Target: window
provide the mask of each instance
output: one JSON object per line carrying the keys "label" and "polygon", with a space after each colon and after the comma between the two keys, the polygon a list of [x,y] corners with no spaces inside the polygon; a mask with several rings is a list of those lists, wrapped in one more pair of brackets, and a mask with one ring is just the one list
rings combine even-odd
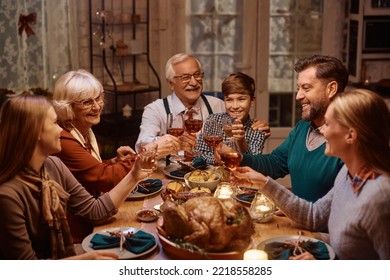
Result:
{"label": "window", "polygon": [[301,119],[300,114],[301,106],[295,102],[296,84],[296,74],[293,68],[294,64],[299,58],[321,52],[322,32],[322,0],[280,0],[276,1],[270,1],[270,45],[268,81],[270,97],[269,118],[270,125],[274,127],[293,127],[297,121]]}
{"label": "window", "polygon": [[221,91],[221,86],[222,80],[232,73],[238,71],[235,63],[241,60],[242,38],[242,17],[243,1],[239,0],[188,0],[187,5],[187,14],[188,18],[187,33],[187,52],[192,54],[199,59],[205,72],[204,79],[204,91],[216,93]]}

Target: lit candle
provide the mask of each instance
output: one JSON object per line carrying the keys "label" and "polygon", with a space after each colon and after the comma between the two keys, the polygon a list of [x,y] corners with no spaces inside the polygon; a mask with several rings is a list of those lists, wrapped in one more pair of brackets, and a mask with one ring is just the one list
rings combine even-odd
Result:
{"label": "lit candle", "polygon": [[222,199],[229,198],[233,196],[234,194],[234,190],[229,184],[225,183],[220,183],[222,184],[219,184],[214,194],[215,197]]}
{"label": "lit candle", "polygon": [[255,208],[260,212],[264,212],[262,213],[270,211],[270,208],[268,206],[264,205],[260,205]]}
{"label": "lit candle", "polygon": [[245,252],[243,256],[243,260],[268,260],[268,256],[266,252],[262,250],[251,249],[246,251]]}

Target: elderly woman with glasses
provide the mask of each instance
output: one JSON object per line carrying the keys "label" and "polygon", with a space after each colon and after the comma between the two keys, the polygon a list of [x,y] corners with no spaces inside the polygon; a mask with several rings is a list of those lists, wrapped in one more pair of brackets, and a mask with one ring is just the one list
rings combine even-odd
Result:
{"label": "elderly woman with glasses", "polygon": [[[100,156],[98,144],[95,136],[91,128],[100,122],[100,116],[102,112],[104,104],[104,94],[102,84],[90,73],[82,69],[68,72],[59,78],[55,85],[53,96],[53,106],[58,116],[58,121],[63,130],[61,133],[61,142],[62,150],[57,154],[81,184],[85,187],[88,192],[96,197],[102,192],[106,192],[112,189],[132,168],[135,153],[129,146],[123,146],[117,149],[117,157],[109,160],[103,160]],[[92,231],[92,225],[80,217],[69,214],[69,219],[74,241],[81,242],[84,237]]]}

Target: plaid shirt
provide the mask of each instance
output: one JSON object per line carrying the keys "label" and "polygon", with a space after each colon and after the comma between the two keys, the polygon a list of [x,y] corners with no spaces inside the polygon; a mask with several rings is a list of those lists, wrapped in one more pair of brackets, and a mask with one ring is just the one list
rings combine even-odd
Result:
{"label": "plaid shirt", "polygon": [[374,179],[380,175],[367,167],[365,165],[351,180],[351,182],[353,187],[353,191],[356,192],[362,188],[366,182],[367,180]]}
{"label": "plaid shirt", "polygon": [[[243,153],[250,154],[261,154],[264,147],[264,143],[266,139],[264,131],[254,130],[251,127],[253,121],[249,117],[248,120],[243,123],[245,132],[245,138],[247,142],[247,149]],[[201,153],[201,157],[205,159],[207,163],[211,164],[215,164],[214,155],[214,150],[205,143],[201,134],[198,134],[198,141],[197,150]],[[209,115],[207,119],[213,119],[220,123],[221,123],[223,118],[230,118],[229,113],[217,113],[215,114]],[[229,139],[223,131],[223,141]]]}

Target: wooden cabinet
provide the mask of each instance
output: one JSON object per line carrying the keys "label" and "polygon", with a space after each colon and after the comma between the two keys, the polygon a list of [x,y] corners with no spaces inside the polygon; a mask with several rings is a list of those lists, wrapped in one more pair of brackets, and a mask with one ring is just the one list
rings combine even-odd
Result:
{"label": "wooden cabinet", "polygon": [[[90,61],[90,71],[102,82],[105,92],[106,103],[100,124],[94,127],[95,132],[108,156],[111,150],[117,150],[113,146],[124,145],[129,145],[133,147],[138,136],[143,107],[139,106],[137,100],[147,94],[149,98],[161,98],[161,82],[159,76],[150,60],[150,46],[149,37],[150,11],[149,0],[89,0]],[[126,105],[131,108],[131,117],[123,117],[122,108]]]}
{"label": "wooden cabinet", "polygon": [[368,0],[349,0],[348,37],[347,49],[348,57],[348,69],[350,73],[350,81],[355,82],[360,82],[366,84],[375,83],[382,79],[389,78],[390,68],[390,1],[386,0],[382,1]]}

